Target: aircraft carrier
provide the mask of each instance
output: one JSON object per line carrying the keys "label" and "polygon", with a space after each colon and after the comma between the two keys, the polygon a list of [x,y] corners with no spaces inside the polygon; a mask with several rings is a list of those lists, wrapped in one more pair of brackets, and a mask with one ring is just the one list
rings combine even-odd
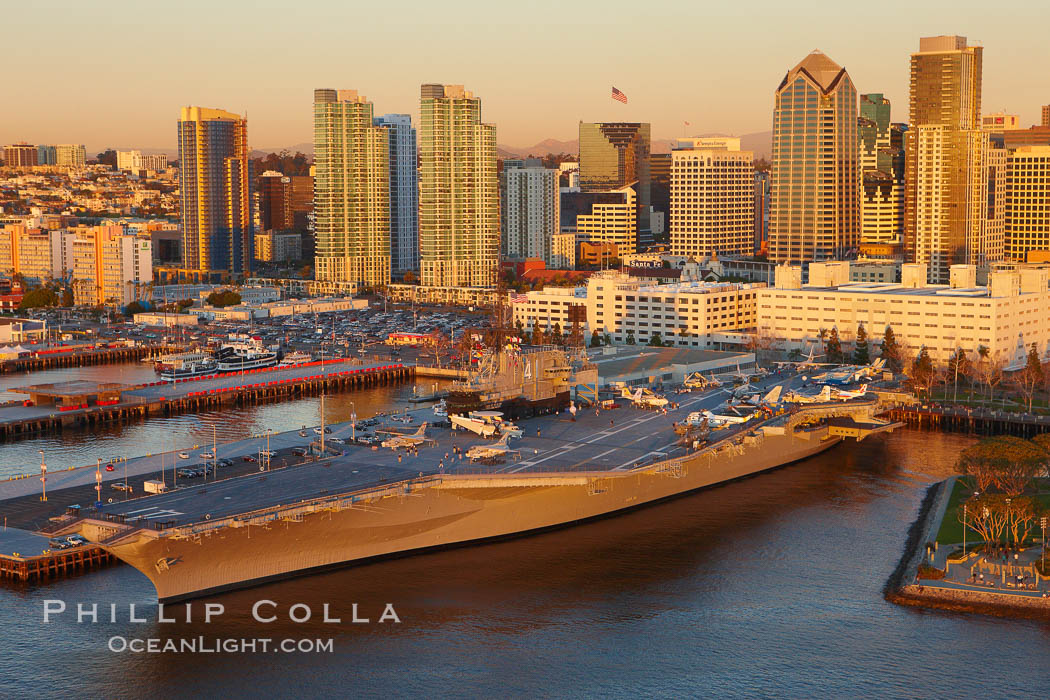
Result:
{"label": "aircraft carrier", "polygon": [[[495,442],[430,424],[423,440],[397,449],[351,444],[339,445],[340,454],[291,467],[199,485],[107,506],[101,511],[67,515],[51,529],[55,534],[79,532],[144,573],[154,584],[160,602],[171,602],[376,558],[521,534],[608,515],[794,462],[831,448],[847,436],[859,438],[894,427],[874,418],[878,403],[875,397],[833,403],[798,406],[710,433],[709,442],[681,429],[688,414],[720,400],[718,391],[683,396],[680,405],[653,410],[628,405],[554,412],[516,421],[522,437],[512,441],[509,453],[484,449]],[[423,407],[401,433],[415,434],[418,424],[435,416]],[[356,428],[348,424],[336,427],[330,437],[349,438]],[[561,379],[553,389],[560,394],[564,384]],[[484,463],[467,458],[484,454]]]}

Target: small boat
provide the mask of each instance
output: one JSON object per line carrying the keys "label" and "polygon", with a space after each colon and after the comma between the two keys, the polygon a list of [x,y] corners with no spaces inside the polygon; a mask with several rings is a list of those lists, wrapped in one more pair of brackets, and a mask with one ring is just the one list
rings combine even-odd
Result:
{"label": "small boat", "polygon": [[264,347],[259,339],[243,335],[234,334],[230,336],[230,341],[220,346],[216,356],[219,372],[234,372],[269,367],[277,365],[278,361],[277,353]]}
{"label": "small boat", "polygon": [[293,351],[284,355],[279,364],[279,366],[284,367],[297,365],[313,361],[312,355],[301,351]]}
{"label": "small boat", "polygon": [[213,374],[219,371],[217,362],[210,354],[202,352],[190,352],[160,357],[155,368],[161,378],[166,381],[173,381]]}

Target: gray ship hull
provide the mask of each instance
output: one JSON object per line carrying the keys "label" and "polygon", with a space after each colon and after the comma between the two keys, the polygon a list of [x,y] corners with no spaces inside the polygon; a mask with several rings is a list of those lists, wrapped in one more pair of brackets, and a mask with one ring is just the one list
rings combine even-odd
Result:
{"label": "gray ship hull", "polygon": [[[754,435],[726,446],[632,470],[540,473],[447,474],[435,475],[363,494],[203,530],[176,534],[145,529],[117,535],[102,543],[107,550],[144,573],[154,583],[160,602],[176,601],[367,560],[518,535],[571,524],[613,514],[788,464],[827,450],[842,439],[821,431],[798,434],[789,431]],[[90,539],[105,539],[112,523],[81,524]]]}

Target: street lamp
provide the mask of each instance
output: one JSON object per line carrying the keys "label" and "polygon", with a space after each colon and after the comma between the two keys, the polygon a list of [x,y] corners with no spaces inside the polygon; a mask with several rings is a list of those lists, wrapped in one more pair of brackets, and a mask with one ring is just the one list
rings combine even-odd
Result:
{"label": "street lamp", "polygon": [[44,461],[44,453],[42,449],[38,452],[41,456],[41,463],[40,467],[41,471],[42,495],[40,500],[43,502],[47,502],[46,489],[46,465]]}
{"label": "street lamp", "polygon": [[356,410],[355,405],[353,401],[351,401],[351,406],[352,410],[350,415],[352,426],[352,441],[356,443]]}
{"label": "street lamp", "polygon": [[101,457],[97,458],[96,479],[96,492],[97,496],[96,500],[98,504],[101,504]]}

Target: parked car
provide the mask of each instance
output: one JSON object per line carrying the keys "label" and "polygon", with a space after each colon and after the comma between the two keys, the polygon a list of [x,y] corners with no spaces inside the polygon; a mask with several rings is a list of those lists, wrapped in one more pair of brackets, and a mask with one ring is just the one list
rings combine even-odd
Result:
{"label": "parked car", "polygon": [[112,489],[124,492],[132,492],[132,487],[126,482],[116,482],[110,485]]}
{"label": "parked car", "polygon": [[177,454],[180,459],[189,459],[190,455],[188,453],[184,452],[181,452]]}
{"label": "parked car", "polygon": [[255,457],[251,455],[246,455],[242,458],[244,462],[255,462],[257,461]]}
{"label": "parked car", "polygon": [[215,455],[211,452],[203,452],[198,455],[199,458],[204,459],[213,459]]}

